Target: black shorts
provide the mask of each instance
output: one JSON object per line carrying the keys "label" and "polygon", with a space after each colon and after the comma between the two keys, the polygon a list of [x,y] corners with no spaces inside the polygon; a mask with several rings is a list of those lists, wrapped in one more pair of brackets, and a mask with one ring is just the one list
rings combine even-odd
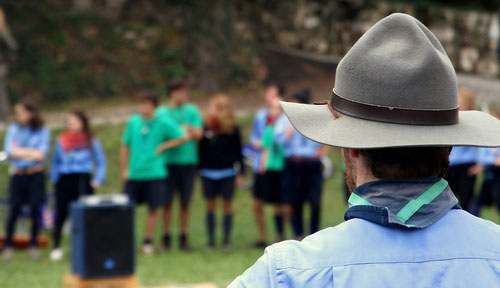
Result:
{"label": "black shorts", "polygon": [[321,161],[307,161],[297,162],[287,158],[283,173],[282,186],[281,192],[284,203],[291,204],[297,204],[305,202],[309,202],[311,206],[316,207],[320,205],[323,185],[323,178],[321,168]]}
{"label": "black shorts", "polygon": [[207,199],[212,199],[219,195],[221,195],[224,200],[231,200],[234,194],[235,188],[235,176],[231,177],[227,177],[222,179],[216,180],[209,179],[205,177],[202,177],[203,189],[204,197]]}
{"label": "black shorts", "polygon": [[180,195],[181,204],[188,205],[190,202],[193,191],[195,174],[196,174],[196,167],[193,165],[168,165],[167,167],[169,175],[166,181],[166,204],[169,205],[172,203],[173,199],[175,193],[178,192]]}
{"label": "black shorts", "polygon": [[269,171],[265,173],[266,187],[266,194],[265,201],[269,203],[275,204],[279,204],[283,203],[281,187],[282,183],[282,172],[280,171]]}
{"label": "black shorts", "polygon": [[257,171],[254,175],[253,192],[253,197],[261,200],[265,200],[267,192],[266,193],[267,187],[266,180],[266,176],[265,174],[257,173]]}
{"label": "black shorts", "polygon": [[9,190],[10,192],[10,197],[9,201],[12,206],[29,205],[32,207],[36,207],[40,206],[44,204],[46,199],[45,176],[45,172],[39,172],[29,175],[13,175],[10,180]]}
{"label": "black shorts", "polygon": [[129,197],[131,201],[137,205],[144,203],[147,203],[148,207],[154,209],[159,207],[165,204],[165,194],[166,196],[164,180],[162,179],[160,180],[131,180],[127,181],[125,188],[125,192]]}

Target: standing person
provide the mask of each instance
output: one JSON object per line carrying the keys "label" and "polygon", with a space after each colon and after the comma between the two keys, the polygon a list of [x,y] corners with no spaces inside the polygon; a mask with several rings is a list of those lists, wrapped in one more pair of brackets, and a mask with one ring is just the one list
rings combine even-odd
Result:
{"label": "standing person", "polygon": [[9,203],[9,209],[6,227],[6,237],[5,248],[3,252],[3,256],[6,260],[13,258],[13,239],[16,221],[20,213],[23,205],[29,205],[32,223],[29,253],[32,258],[36,258],[40,255],[37,246],[37,238],[41,224],[41,207],[45,201],[46,194],[45,183],[45,161],[49,151],[50,141],[50,133],[48,129],[44,127],[42,118],[36,105],[29,101],[24,101],[15,105],[14,109],[15,117],[15,122],[9,126],[6,135],[4,145],[4,149],[11,161],[10,163],[11,175],[9,187],[10,196]]}
{"label": "standing person", "polygon": [[[305,236],[303,221],[303,208],[305,201],[309,202],[311,211],[310,226],[310,234],[318,232],[320,223],[320,210],[323,181],[320,158],[328,154],[328,147],[312,141],[306,138],[294,129],[288,118],[284,117],[276,124],[276,141],[284,146],[286,156],[283,180],[282,192],[285,203],[283,210],[287,223],[290,219],[297,239],[301,239]],[[292,102],[304,104],[310,103],[310,94],[309,90],[305,89],[296,93],[292,97]]]}
{"label": "standing person", "polygon": [[260,110],[256,113],[253,123],[252,130],[250,136],[250,145],[256,150],[253,167],[254,173],[253,195],[254,199],[254,210],[258,233],[258,239],[255,245],[258,248],[265,248],[267,245],[264,211],[263,207],[269,193],[268,181],[266,181],[265,171],[261,171],[262,149],[262,138],[270,115],[269,114],[270,108],[273,104],[282,100],[285,93],[285,88],[278,84],[273,83],[268,85],[265,91],[264,96],[267,107]]}
{"label": "standing person", "polygon": [[[481,167],[477,160],[479,156],[479,151],[477,147],[458,146],[454,146],[449,156],[450,166],[448,172],[447,179],[451,188],[456,194],[463,209],[469,211],[473,210],[474,191],[477,175],[481,173]],[[461,112],[462,111],[474,110],[476,106],[476,97],[473,92],[465,89],[459,89],[458,94],[458,101]]]}
{"label": "standing person", "polygon": [[262,157],[260,163],[259,173],[264,174],[264,181],[266,185],[265,201],[273,205],[273,214],[278,241],[284,241],[284,223],[282,207],[283,203],[281,190],[282,182],[282,173],[284,166],[284,150],[283,145],[276,143],[275,138],[275,125],[276,123],[282,115],[282,110],[279,101],[274,101],[269,108],[269,112],[266,122],[266,126],[263,132],[261,142]]}
{"label": "standing person", "polygon": [[[106,158],[101,143],[92,133],[87,115],[83,111],[75,110],[66,115],[66,128],[64,132],[59,135],[54,146],[54,150],[50,176],[51,180],[55,187],[56,207],[56,216],[53,234],[54,247],[50,254],[50,259],[54,261],[60,261],[64,255],[64,252],[60,246],[62,228],[67,217],[70,203],[77,200],[80,196],[93,194],[94,190],[100,187],[106,179]],[[94,176],[91,175],[94,170]]]}
{"label": "standing person", "polygon": [[123,134],[120,152],[121,173],[122,179],[125,184],[125,192],[135,204],[147,203],[148,207],[145,231],[145,238],[142,247],[142,252],[147,255],[153,254],[154,250],[152,239],[155,230],[157,209],[165,204],[166,188],[164,182],[168,174],[164,159],[161,155],[164,151],[183,143],[189,139],[177,124],[163,117],[155,117],[155,110],[158,104],[158,98],[155,92],[144,91],[139,94],[139,113],[132,116],[129,120]]}
{"label": "standing person", "polygon": [[200,156],[200,162],[199,166],[203,184],[203,190],[206,201],[206,222],[208,234],[208,247],[211,249],[215,247],[215,218],[216,198],[219,194],[223,200],[223,246],[225,250],[229,249],[233,218],[232,201],[236,185],[240,185],[243,182],[244,170],[240,130],[236,124],[234,112],[228,97],[224,94],[220,94],[215,96],[209,101],[208,112],[205,119],[205,127],[203,136],[199,144]]}
{"label": "standing person", "polygon": [[457,78],[452,64],[438,40],[421,22],[406,14],[395,13],[379,21],[363,35],[338,64],[331,101],[322,105],[282,104],[284,111],[298,131],[315,141],[342,148],[351,195],[344,223],[323,230],[301,241],[285,241],[267,248],[264,255],[228,287],[409,287],[497,287],[499,282],[500,248],[500,226],[476,217],[461,209],[445,178],[451,144],[496,147],[500,146],[500,121],[485,113],[476,111],[458,112]]}
{"label": "standing person", "polygon": [[167,106],[163,106],[157,109],[156,115],[160,117],[166,117],[174,120],[177,125],[184,129],[189,136],[190,140],[179,146],[164,153],[169,173],[166,183],[167,187],[167,196],[166,203],[164,207],[164,226],[163,247],[168,250],[171,242],[170,229],[172,204],[175,192],[178,192],[180,196],[181,207],[180,212],[180,248],[183,250],[190,250],[188,239],[189,206],[193,190],[198,160],[197,141],[202,137],[203,131],[203,123],[201,115],[198,108],[193,104],[189,103],[189,90],[186,82],[180,81],[173,81],[168,86],[169,101]]}

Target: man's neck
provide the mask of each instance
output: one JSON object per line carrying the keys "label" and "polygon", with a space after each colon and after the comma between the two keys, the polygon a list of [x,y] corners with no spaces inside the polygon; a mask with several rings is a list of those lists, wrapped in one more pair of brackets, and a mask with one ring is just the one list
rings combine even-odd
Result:
{"label": "man's neck", "polygon": [[141,114],[141,115],[143,119],[144,120],[148,121],[153,119],[154,114],[148,115]]}
{"label": "man's neck", "polygon": [[171,107],[176,107],[174,108],[182,106],[183,104],[182,102],[175,99],[170,99],[169,103],[167,104]]}

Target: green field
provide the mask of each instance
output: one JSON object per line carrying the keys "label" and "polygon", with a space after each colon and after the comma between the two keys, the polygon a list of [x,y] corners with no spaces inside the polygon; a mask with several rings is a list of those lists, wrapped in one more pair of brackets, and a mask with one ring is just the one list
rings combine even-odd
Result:
{"label": "green field", "polygon": [[[179,251],[175,248],[172,252],[159,253],[153,256],[147,257],[139,255],[137,262],[137,272],[140,284],[146,286],[154,286],[170,284],[182,284],[204,282],[211,282],[223,287],[252,264],[262,254],[262,250],[251,248],[256,238],[256,230],[253,216],[251,192],[247,190],[240,190],[236,192],[234,207],[235,218],[234,223],[232,251],[226,253],[219,250],[209,252],[205,250],[206,238],[204,223],[204,202],[201,194],[200,183],[196,183],[196,189],[191,212],[190,240],[194,250],[188,253]],[[6,288],[21,287],[60,287],[63,275],[70,272],[69,258],[57,263],[53,263],[48,260],[49,250],[44,250],[40,259],[32,261],[25,252],[18,252],[13,261],[7,263],[0,259],[0,287]],[[335,173],[325,184],[322,211],[322,227],[328,227],[343,222],[343,214],[346,208],[341,186],[340,154],[338,150],[332,150],[331,155],[335,163]],[[109,165],[107,182],[98,193],[117,193],[121,191],[118,169],[118,149],[122,126],[114,126],[100,127],[95,131],[97,136],[101,139],[107,153]],[[143,232],[144,207],[137,209],[136,227],[137,243],[141,243]],[[5,165],[0,170],[0,197],[4,197],[8,180]],[[268,208],[268,233],[271,241],[274,236],[270,210]],[[0,208],[0,217],[2,233],[4,228],[5,210]],[[249,118],[239,119],[245,131],[248,131]],[[494,217],[498,222],[498,217],[485,208],[484,214],[489,217]],[[173,230],[173,236],[177,235],[178,222],[174,222]],[[161,236],[159,227],[156,239],[157,247]],[[68,249],[68,239],[66,239],[64,248]],[[221,217],[219,213],[218,222],[220,228]],[[173,244],[177,247],[177,236]],[[0,140],[4,139],[2,133]]]}

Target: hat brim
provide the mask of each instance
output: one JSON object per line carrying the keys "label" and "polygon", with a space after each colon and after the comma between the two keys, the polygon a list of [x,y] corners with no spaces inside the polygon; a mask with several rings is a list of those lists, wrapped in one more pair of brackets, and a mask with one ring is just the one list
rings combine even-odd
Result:
{"label": "hat brim", "polygon": [[362,149],[396,147],[439,146],[465,146],[500,147],[500,121],[486,113],[478,111],[464,111],[459,113],[459,124],[438,126],[407,125],[386,123],[365,120],[338,113],[340,117],[336,119],[327,105],[310,105],[285,102],[281,102],[281,106],[296,130],[306,137],[318,143],[336,147]]}

